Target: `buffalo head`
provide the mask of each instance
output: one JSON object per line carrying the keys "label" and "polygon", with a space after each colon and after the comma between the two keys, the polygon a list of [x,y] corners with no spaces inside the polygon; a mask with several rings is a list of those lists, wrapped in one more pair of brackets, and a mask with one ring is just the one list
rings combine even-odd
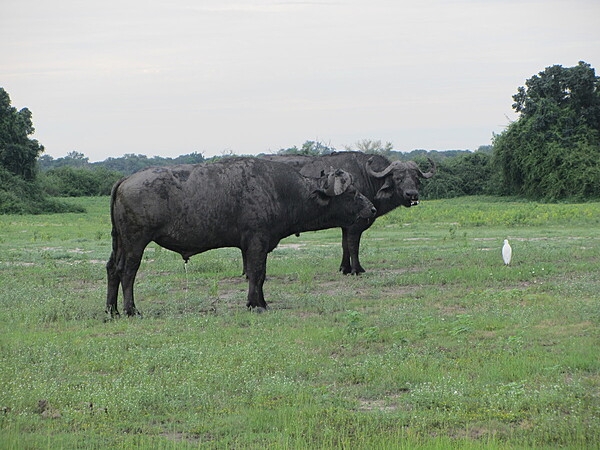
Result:
{"label": "buffalo head", "polygon": [[366,219],[371,218],[376,214],[376,210],[372,203],[353,186],[353,179],[351,174],[341,169],[333,169],[332,167],[328,173],[322,171],[319,181],[319,188],[312,192],[312,197],[317,199],[318,203],[324,206],[335,200],[342,210],[355,210],[357,214],[356,219],[361,218]]}
{"label": "buffalo head", "polygon": [[379,179],[384,179],[384,183],[376,194],[375,199],[379,200],[393,198],[395,195],[402,205],[409,207],[419,204],[419,195],[418,191],[419,185],[419,178],[429,178],[434,175],[436,167],[434,161],[428,158],[432,168],[429,172],[423,173],[415,162],[411,161],[406,162],[398,161],[394,161],[381,171],[376,171],[372,169],[371,165],[373,161],[373,156],[365,163],[365,168],[368,174],[373,177]]}

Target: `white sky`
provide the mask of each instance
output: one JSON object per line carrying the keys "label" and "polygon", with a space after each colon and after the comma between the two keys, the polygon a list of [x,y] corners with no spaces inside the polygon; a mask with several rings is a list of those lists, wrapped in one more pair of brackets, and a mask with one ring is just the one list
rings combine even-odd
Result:
{"label": "white sky", "polygon": [[314,139],[339,149],[365,139],[392,142],[395,150],[432,149],[475,149],[491,143],[492,134],[501,132],[514,116],[511,96],[533,75],[556,63],[570,68],[582,60],[592,65],[600,76],[600,1],[596,0],[362,0],[118,0],[3,0],[0,9],[0,85],[8,92],[15,108],[28,107],[33,113],[35,137],[46,147],[45,153],[57,158],[75,150],[95,161],[130,153],[173,157],[197,151],[209,157],[231,151],[239,155],[272,152]]}

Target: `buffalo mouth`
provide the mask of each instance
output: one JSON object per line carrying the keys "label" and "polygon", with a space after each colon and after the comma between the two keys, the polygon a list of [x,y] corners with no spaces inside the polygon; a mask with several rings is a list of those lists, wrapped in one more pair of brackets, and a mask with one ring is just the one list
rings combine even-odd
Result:
{"label": "buffalo mouth", "polygon": [[403,199],[403,204],[407,207],[417,206],[419,203],[419,195],[417,191],[407,191],[409,192],[404,192]]}
{"label": "buffalo mouth", "polygon": [[358,215],[356,220],[363,219],[369,219],[376,216],[377,212],[376,208],[374,207],[369,208],[361,210]]}

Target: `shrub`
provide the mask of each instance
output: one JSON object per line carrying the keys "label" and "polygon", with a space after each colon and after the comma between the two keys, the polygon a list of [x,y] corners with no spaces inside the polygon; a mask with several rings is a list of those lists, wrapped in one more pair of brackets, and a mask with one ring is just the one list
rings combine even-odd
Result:
{"label": "shrub", "polygon": [[111,189],[114,183],[122,177],[120,173],[103,168],[91,169],[66,166],[49,170],[40,174],[39,178],[45,192],[52,196],[69,197],[92,196],[101,196],[110,195]]}
{"label": "shrub", "polygon": [[12,174],[5,169],[0,167],[0,214],[33,214],[52,213],[75,212],[84,212],[83,208],[72,205],[68,205],[64,203],[48,197],[40,185],[37,181],[27,181],[20,177]]}

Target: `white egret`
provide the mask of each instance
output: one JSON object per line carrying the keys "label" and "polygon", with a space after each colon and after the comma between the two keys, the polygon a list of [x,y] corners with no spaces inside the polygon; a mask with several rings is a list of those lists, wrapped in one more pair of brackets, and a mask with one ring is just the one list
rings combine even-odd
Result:
{"label": "white egret", "polygon": [[507,239],[506,240],[505,238],[504,243],[502,250],[502,255],[505,265],[509,265],[511,260],[512,254],[512,249]]}

